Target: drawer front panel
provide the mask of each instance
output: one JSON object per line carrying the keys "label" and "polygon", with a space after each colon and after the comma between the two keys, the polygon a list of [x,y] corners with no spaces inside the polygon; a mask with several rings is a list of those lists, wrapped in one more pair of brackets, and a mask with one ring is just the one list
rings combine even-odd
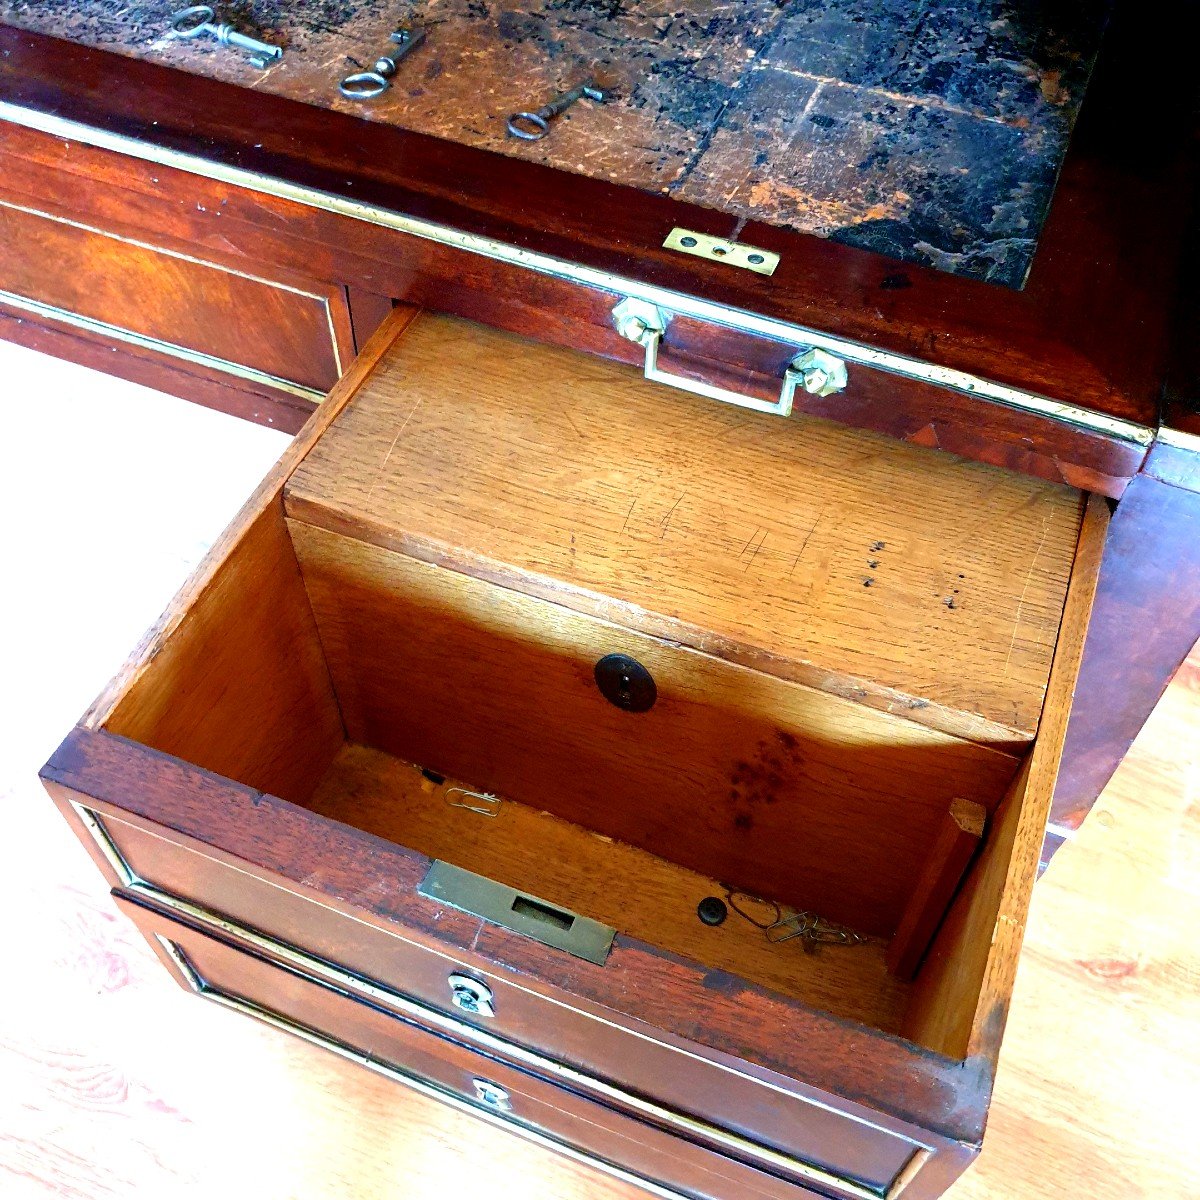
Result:
{"label": "drawer front panel", "polygon": [[[98,208],[141,218],[153,206],[156,225],[220,252],[264,255],[301,273],[315,269],[382,295],[447,312],[632,364],[642,363],[643,349],[617,334],[611,310],[632,291],[604,270],[586,270],[571,279],[537,265],[525,247],[501,259],[438,238],[436,228],[387,210],[312,194],[307,204],[284,182],[246,172],[238,182],[208,177],[212,169],[179,170],[144,140],[126,148],[150,160],[89,145],[82,127],[67,151],[61,138],[9,123],[1,131],[8,175],[26,195],[53,196],[62,170],[85,175],[92,184],[71,200],[81,213]],[[864,362],[852,362],[848,390],[825,397],[797,392],[797,410],[1046,478],[1118,496],[1145,456],[1145,443],[1059,419],[1043,405],[1026,408],[981,400],[979,388],[956,388],[876,367],[879,328],[853,328],[857,313],[876,313],[884,295],[890,304],[906,292],[881,292],[878,277],[854,277],[861,294],[827,312],[828,280],[817,273],[805,282],[803,328],[756,320],[750,329],[729,328],[728,314],[712,301],[687,302],[671,312],[663,354],[678,370],[764,398],[777,397],[783,369],[817,329],[858,340]],[[960,346],[931,334],[892,348],[926,357],[935,341],[939,365],[976,369],[980,346],[969,339]],[[1019,363],[1033,394],[1055,395],[1062,377],[1039,352]],[[639,240],[658,246],[676,219],[664,211]],[[695,294],[729,298],[729,278],[696,281]],[[758,276],[748,275],[756,294],[731,303],[748,311],[766,303]],[[1013,371],[1012,345],[1006,341],[990,374]],[[487,192],[497,181],[489,177],[461,183],[460,195]],[[1111,394],[1111,379],[1097,377],[1097,396]],[[204,219],[218,209],[227,215],[223,222]],[[188,204],[160,201],[183,194]],[[673,261],[699,262],[668,252]]]}
{"label": "drawer front panel", "polygon": [[38,317],[59,320],[175,359],[241,376],[315,400],[328,390],[341,374],[351,348],[348,311],[342,289],[314,283],[305,286],[254,275],[247,270],[89,226],[6,199],[0,201],[0,301]]}
{"label": "drawer front panel", "polygon": [[[272,883],[241,863],[235,867],[193,850],[170,831],[106,814],[89,818],[94,834],[111,839],[131,876],[248,927],[474,1026],[486,1034],[513,1040],[636,1094],[652,1098],[687,1119],[707,1120],[762,1147],[765,1155],[783,1154],[836,1194],[861,1197],[891,1194],[929,1157],[923,1146],[900,1134],[826,1106],[666,1042],[651,1030],[640,1032],[531,989],[464,949],[456,954],[434,946],[399,924],[386,929]],[[452,1007],[449,975],[461,972],[486,983],[493,993],[494,1018],[472,1017]],[[411,854],[411,870],[399,875],[394,861],[381,865],[392,891],[422,879],[428,861]],[[437,904],[413,893],[410,904],[436,910]]]}
{"label": "drawer front panel", "polygon": [[534,1135],[558,1148],[580,1152],[586,1161],[669,1196],[773,1198],[812,1196],[817,1193],[766,1174],[596,1102],[502,1060],[476,1051],[407,1014],[392,1013],[341,991],[291,965],[274,961],[260,949],[176,920],[127,896],[117,895],[118,904],[193,989],[238,1010],[265,1019],[393,1077]]}

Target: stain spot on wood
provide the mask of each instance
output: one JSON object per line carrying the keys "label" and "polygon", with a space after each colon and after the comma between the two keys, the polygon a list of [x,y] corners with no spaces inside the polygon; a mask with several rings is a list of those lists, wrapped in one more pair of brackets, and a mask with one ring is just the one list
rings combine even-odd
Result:
{"label": "stain spot on wood", "polygon": [[1120,958],[1100,958],[1094,959],[1079,960],[1079,965],[1092,977],[1104,980],[1121,980],[1136,975],[1140,969],[1140,965],[1136,960]]}
{"label": "stain spot on wood", "polygon": [[[235,26],[287,48],[282,63],[262,73],[245,56],[204,39],[168,39],[169,6],[89,0],[47,4],[8,0],[0,14],[9,23],[500,153],[682,199],[725,213],[822,236],[942,270],[1019,288],[1026,276],[1107,16],[1107,0],[1038,5],[1022,0],[968,0],[923,6],[903,0],[722,0],[699,9],[634,0],[414,0],[399,13],[376,0],[230,0],[221,15]],[[399,23],[425,28],[430,34],[381,101],[365,105],[341,98],[335,86],[342,64],[374,61]],[[504,132],[508,113],[533,108],[590,74],[614,94],[606,104],[582,103],[555,122],[553,135],[537,143],[516,142]],[[882,289],[911,287],[907,274],[886,275]]]}

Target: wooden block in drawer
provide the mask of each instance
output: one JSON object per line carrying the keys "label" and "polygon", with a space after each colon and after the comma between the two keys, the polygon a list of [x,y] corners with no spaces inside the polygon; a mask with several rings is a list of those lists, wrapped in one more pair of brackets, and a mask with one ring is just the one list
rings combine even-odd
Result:
{"label": "wooden block in drawer", "polygon": [[792,680],[800,681],[977,741],[1010,746],[1030,740],[1037,728],[1080,524],[1079,492],[805,417],[787,421],[726,406],[645,381],[633,370],[445,317],[421,315],[293,475],[285,501],[293,516]]}

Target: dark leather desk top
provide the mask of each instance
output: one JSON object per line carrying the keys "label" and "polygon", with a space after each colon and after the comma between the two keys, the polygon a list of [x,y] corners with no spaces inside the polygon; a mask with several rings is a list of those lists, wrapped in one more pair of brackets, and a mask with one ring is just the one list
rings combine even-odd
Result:
{"label": "dark leather desk top", "polygon": [[[379,0],[262,0],[217,6],[219,15],[286,48],[282,61],[264,72],[211,39],[184,41],[166,36],[176,0],[141,5],[106,0],[0,0],[0,21],[462,143],[670,196],[738,217],[818,235],[961,275],[1020,288],[1026,278],[1103,28],[1108,0],[1044,4],[1023,0],[787,0],[714,0],[699,6],[664,0],[419,0],[399,6]],[[405,61],[386,96],[363,104],[341,98],[336,82],[348,72],[370,67],[399,22],[428,30],[428,40]],[[582,102],[537,143],[517,141],[504,133],[509,113],[538,106],[591,73],[616,94],[604,105]]]}

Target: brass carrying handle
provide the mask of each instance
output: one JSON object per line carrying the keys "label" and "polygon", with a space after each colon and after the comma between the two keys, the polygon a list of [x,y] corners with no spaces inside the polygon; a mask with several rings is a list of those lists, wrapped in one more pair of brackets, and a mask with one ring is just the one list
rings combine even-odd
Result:
{"label": "brass carrying handle", "polygon": [[790,417],[797,387],[815,395],[825,396],[844,390],[848,381],[846,363],[827,351],[813,347],[802,349],[785,369],[778,400],[772,402],[664,371],[658,367],[658,353],[669,319],[661,309],[645,301],[627,297],[612,310],[617,330],[625,338],[643,347],[645,352],[644,375],[647,380],[662,383],[721,402],[782,417]]}

